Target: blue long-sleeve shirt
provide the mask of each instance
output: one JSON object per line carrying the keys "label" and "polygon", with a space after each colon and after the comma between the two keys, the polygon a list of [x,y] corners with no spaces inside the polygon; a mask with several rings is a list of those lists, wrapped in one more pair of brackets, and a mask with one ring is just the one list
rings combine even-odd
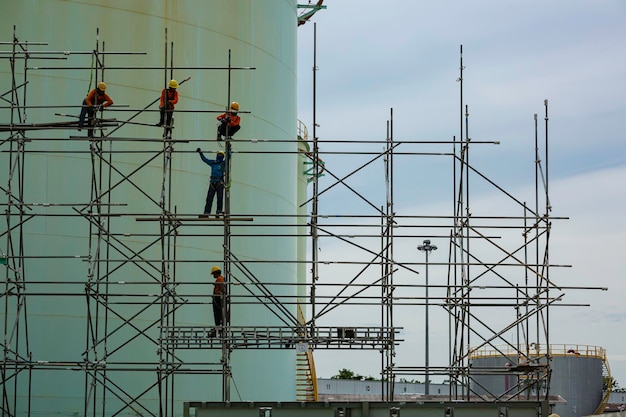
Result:
{"label": "blue long-sleeve shirt", "polygon": [[225,159],[219,160],[211,160],[205,157],[201,151],[200,156],[203,162],[207,163],[211,168],[211,174],[210,183],[218,183],[222,181],[224,176],[225,168]]}

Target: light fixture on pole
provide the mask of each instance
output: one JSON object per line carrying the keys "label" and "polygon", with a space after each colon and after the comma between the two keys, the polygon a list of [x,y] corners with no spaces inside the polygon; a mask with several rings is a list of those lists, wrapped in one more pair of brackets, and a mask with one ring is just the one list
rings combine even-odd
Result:
{"label": "light fixture on pole", "polygon": [[425,278],[425,395],[429,395],[429,384],[430,386],[429,377],[429,277],[428,273],[429,261],[429,253],[432,251],[437,250],[436,246],[430,244],[430,240],[424,240],[423,245],[417,246],[417,250],[425,252],[426,256],[426,260],[425,265],[426,269]]}

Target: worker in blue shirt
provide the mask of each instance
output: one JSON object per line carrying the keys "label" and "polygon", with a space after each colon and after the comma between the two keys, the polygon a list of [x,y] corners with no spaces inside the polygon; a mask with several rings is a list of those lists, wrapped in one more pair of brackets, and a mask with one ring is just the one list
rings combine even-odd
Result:
{"label": "worker in blue shirt", "polygon": [[195,151],[199,153],[202,160],[211,167],[211,174],[209,188],[207,193],[204,211],[200,218],[209,217],[212,207],[214,197],[217,195],[217,209],[216,216],[220,216],[223,215],[223,210],[224,180],[224,176],[226,169],[225,153],[222,150],[217,152],[215,160],[211,160],[205,157],[200,148]]}

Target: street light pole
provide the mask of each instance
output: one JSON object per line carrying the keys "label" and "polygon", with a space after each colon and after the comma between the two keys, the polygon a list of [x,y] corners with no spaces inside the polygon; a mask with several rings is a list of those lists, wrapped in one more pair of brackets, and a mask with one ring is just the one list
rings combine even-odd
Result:
{"label": "street light pole", "polygon": [[426,261],[425,265],[426,269],[425,278],[425,395],[429,395],[429,384],[430,386],[429,377],[429,277],[428,273],[429,261],[429,253],[434,250],[438,250],[436,246],[430,244],[430,240],[424,240],[423,245],[417,246],[417,250],[425,252],[426,256]]}

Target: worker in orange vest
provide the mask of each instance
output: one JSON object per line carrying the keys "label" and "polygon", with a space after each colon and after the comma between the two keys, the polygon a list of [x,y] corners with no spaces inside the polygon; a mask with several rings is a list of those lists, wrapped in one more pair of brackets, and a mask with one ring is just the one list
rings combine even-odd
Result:
{"label": "worker in orange vest", "polygon": [[218,126],[217,135],[217,140],[219,141],[223,140],[223,137],[230,138],[240,129],[240,118],[237,114],[239,110],[239,104],[236,102],[232,102],[230,106],[228,111],[217,116],[217,120],[220,122]]}
{"label": "worker in orange vest", "polygon": [[[97,111],[113,105],[113,101],[109,95],[105,92],[107,88],[105,82],[99,82],[97,87],[91,90],[83,101],[79,118],[78,130],[81,130],[85,122],[85,117],[88,116],[88,121],[89,125],[93,125],[93,120]],[[88,130],[88,136],[93,138],[93,130],[92,128]]]}
{"label": "worker in orange vest", "polygon": [[[213,266],[211,270],[211,274],[215,278],[212,299],[212,303],[214,318],[214,322],[216,327],[221,327],[223,323],[223,309],[225,293],[225,280],[221,273],[221,269],[217,266]],[[215,336],[215,329],[211,333]]]}
{"label": "worker in orange vest", "polygon": [[[177,89],[178,87],[178,82],[173,79],[168,82],[168,88],[166,89],[164,88],[161,93],[159,109],[160,111],[160,118],[159,122],[156,126],[163,126],[165,119],[166,121],[166,127],[172,127],[173,111],[175,106],[178,102],[178,98],[179,98]],[[167,119],[165,116],[167,113]]]}

